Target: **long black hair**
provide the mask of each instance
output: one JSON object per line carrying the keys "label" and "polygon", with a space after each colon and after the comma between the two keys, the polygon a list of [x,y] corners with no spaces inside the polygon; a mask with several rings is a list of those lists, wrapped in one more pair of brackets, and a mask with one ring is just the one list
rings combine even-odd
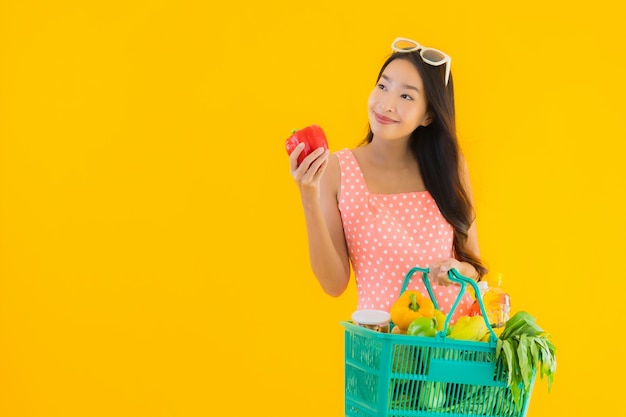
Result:
{"label": "long black hair", "polygon": [[[426,188],[434,199],[444,217],[454,229],[454,237],[453,241],[455,257],[474,266],[481,278],[488,270],[479,257],[467,248],[468,231],[475,218],[475,213],[466,189],[463,184],[460,172],[460,152],[456,131],[453,79],[451,73],[446,87],[445,82],[445,65],[435,66],[424,63],[418,52],[395,52],[384,63],[378,75],[377,83],[388,65],[395,59],[405,59],[413,64],[422,78],[427,104],[427,110],[431,116],[431,122],[426,126],[420,126],[411,133],[409,145],[418,163],[421,175]],[[374,137],[370,127],[363,144],[370,143]]]}

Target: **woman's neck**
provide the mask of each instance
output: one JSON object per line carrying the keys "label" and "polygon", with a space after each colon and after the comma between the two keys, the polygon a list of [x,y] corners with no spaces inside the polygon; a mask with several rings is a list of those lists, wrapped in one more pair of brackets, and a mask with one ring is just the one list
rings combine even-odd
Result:
{"label": "woman's neck", "polygon": [[403,169],[413,167],[416,162],[414,155],[408,145],[408,141],[402,140],[390,141],[373,139],[370,143],[366,145],[366,155],[370,162],[375,165],[383,168],[394,169]]}

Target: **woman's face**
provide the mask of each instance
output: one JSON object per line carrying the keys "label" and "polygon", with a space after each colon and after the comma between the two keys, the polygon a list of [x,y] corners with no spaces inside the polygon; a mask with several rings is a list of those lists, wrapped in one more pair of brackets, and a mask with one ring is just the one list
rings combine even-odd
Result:
{"label": "woman's face", "polygon": [[371,93],[368,100],[368,115],[370,124],[374,137],[387,140],[402,139],[407,139],[418,126],[430,124],[430,117],[427,111],[427,104],[423,87],[423,81],[417,70],[411,62],[402,58],[394,60],[386,67],[377,84]]}

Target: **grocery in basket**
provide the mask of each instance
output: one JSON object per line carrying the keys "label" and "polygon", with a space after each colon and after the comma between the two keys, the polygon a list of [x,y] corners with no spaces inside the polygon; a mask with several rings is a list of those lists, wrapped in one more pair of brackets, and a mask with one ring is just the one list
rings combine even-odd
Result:
{"label": "grocery in basket", "polygon": [[[464,416],[524,417],[527,413],[535,377],[547,377],[549,389],[556,370],[555,349],[547,333],[543,331],[529,313],[521,311],[512,316],[498,336],[493,330],[485,313],[484,305],[479,301],[482,315],[459,319],[454,325],[450,325],[450,317],[459,300],[447,315],[440,311],[429,287],[428,269],[414,268],[408,274],[400,294],[404,292],[413,273],[420,272],[432,299],[415,295],[408,298],[408,311],[391,308],[391,333],[383,333],[348,322],[342,322],[344,327],[345,415],[357,417],[395,417]],[[451,270],[448,277],[461,286],[460,299],[468,284],[478,293],[478,289],[474,281]],[[420,310],[421,314],[409,321],[407,316]],[[428,301],[434,304],[431,312]],[[418,310],[413,303],[421,306]]]}

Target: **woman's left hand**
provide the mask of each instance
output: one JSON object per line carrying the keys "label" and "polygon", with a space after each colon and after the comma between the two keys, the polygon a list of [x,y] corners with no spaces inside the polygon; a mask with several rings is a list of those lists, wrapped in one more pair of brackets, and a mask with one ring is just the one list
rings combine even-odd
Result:
{"label": "woman's left hand", "polygon": [[[448,279],[448,271],[453,268],[463,275],[463,270],[466,263],[463,263],[453,258],[445,260],[436,262],[430,265],[429,269],[430,269],[428,276],[436,283],[443,286],[448,286],[456,283]],[[468,263],[467,265],[471,268],[473,268]]]}

